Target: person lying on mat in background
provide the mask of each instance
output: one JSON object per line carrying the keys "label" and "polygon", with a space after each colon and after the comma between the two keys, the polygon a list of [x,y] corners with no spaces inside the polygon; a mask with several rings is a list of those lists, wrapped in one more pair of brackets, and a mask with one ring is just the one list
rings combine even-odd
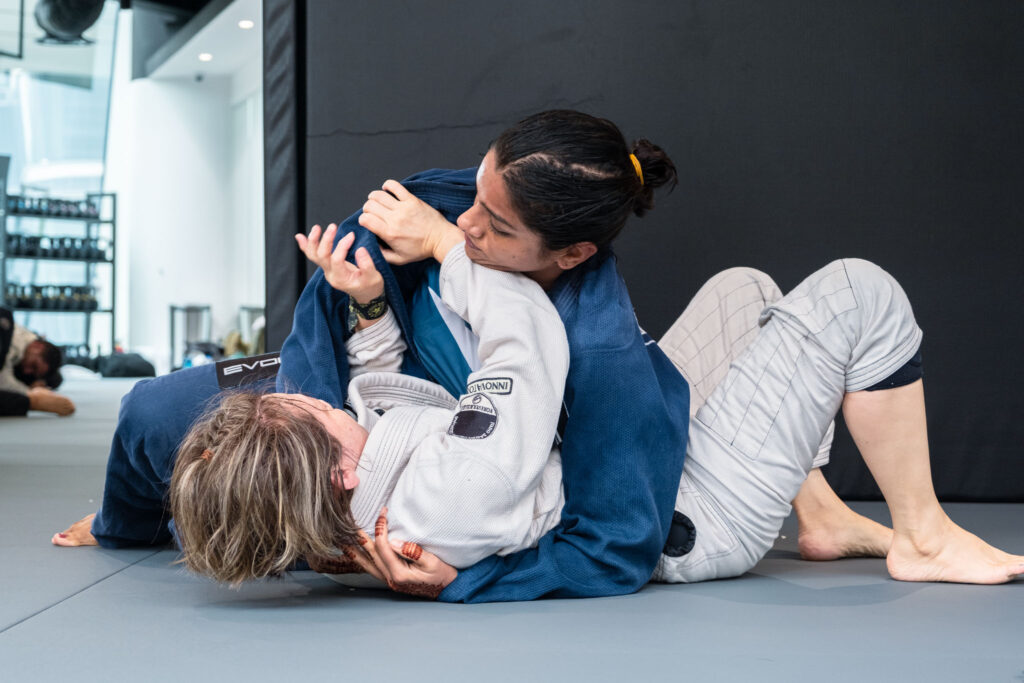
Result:
{"label": "person lying on mat in background", "polygon": [[75,409],[73,402],[68,398],[53,391],[62,383],[60,369],[62,354],[59,348],[14,321],[12,312],[0,306],[0,416],[24,416],[31,410],[51,412],[61,416],[71,415]]}

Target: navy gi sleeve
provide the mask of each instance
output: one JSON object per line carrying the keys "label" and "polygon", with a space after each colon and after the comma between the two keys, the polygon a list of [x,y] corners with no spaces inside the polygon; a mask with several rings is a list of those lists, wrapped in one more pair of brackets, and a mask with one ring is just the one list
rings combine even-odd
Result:
{"label": "navy gi sleeve", "polygon": [[552,297],[564,319],[570,344],[570,369],[566,393],[567,420],[561,451],[566,502],[559,525],[543,537],[537,546],[504,557],[492,556],[462,571],[438,598],[446,602],[472,602],[527,600],[542,597],[593,597],[635,592],[650,579],[667,538],[683,463],[689,419],[689,391],[686,382],[653,341],[638,328],[624,285],[610,258]]}

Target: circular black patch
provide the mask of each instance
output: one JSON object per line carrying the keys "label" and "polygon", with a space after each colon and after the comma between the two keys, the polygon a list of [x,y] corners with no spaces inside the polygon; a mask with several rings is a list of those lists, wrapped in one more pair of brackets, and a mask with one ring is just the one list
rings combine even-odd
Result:
{"label": "circular black patch", "polygon": [[492,401],[481,392],[463,397],[448,431],[450,435],[462,438],[473,439],[480,439],[488,437],[495,429],[498,417]]}

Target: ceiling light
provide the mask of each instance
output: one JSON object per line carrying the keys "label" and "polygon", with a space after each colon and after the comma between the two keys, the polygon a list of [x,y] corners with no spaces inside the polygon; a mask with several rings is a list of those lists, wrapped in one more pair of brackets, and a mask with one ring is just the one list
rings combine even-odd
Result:
{"label": "ceiling light", "polygon": [[243,19],[238,22],[239,29],[248,30],[254,28],[255,24],[253,20]]}
{"label": "ceiling light", "polygon": [[209,53],[201,53],[198,57],[199,60],[203,62],[209,62],[213,60],[213,55]]}

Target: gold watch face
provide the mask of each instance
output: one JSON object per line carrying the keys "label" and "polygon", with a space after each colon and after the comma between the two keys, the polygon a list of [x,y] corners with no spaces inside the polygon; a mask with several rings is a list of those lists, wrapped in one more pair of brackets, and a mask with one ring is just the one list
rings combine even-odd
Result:
{"label": "gold watch face", "polygon": [[387,306],[386,299],[379,299],[371,302],[363,309],[365,319],[376,319],[384,315]]}
{"label": "gold watch face", "polygon": [[359,304],[350,298],[350,308],[361,318],[368,320],[374,320],[380,318],[386,313],[388,305],[386,297],[382,296],[365,304]]}

